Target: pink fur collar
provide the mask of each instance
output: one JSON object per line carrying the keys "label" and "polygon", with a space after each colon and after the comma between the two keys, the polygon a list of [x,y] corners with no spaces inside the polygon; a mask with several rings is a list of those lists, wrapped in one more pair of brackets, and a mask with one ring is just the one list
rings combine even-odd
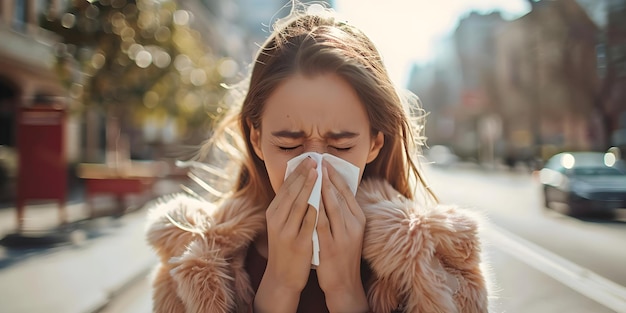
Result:
{"label": "pink fur collar", "polygon": [[[477,219],[471,212],[452,206],[434,205],[429,207],[404,198],[387,183],[380,180],[363,181],[356,197],[365,213],[367,221],[363,246],[363,256],[372,268],[375,277],[367,293],[372,312],[391,312],[398,309],[404,312],[487,312],[487,287],[481,269]],[[159,255],[161,262],[154,272],[154,312],[246,312],[253,298],[253,292],[243,265],[247,248],[258,233],[264,230],[265,209],[256,207],[244,199],[234,199],[219,207],[185,195],[178,195],[161,202],[151,209],[147,229],[147,239]]]}

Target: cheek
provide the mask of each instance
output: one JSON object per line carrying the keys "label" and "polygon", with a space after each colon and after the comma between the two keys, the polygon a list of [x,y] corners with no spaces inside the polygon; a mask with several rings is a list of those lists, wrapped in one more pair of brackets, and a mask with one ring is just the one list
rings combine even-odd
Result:
{"label": "cheek", "polygon": [[349,156],[345,156],[347,157],[343,158],[347,161],[360,168],[360,174],[359,178],[361,178],[363,174],[366,165],[369,152],[369,146],[365,145],[360,145],[358,149],[354,151],[354,153]]}
{"label": "cheek", "polygon": [[284,178],[287,163],[288,159],[286,160],[281,160],[284,158],[267,158],[265,163],[269,178],[274,192],[277,192],[282,185]]}
{"label": "cheek", "polygon": [[276,151],[275,147],[274,147],[266,140],[262,140],[265,138],[262,138],[261,143],[261,150],[263,151],[265,167],[270,181],[271,186],[275,193],[277,192],[282,185],[284,178],[287,162],[290,158],[290,157],[283,155],[280,151]]}

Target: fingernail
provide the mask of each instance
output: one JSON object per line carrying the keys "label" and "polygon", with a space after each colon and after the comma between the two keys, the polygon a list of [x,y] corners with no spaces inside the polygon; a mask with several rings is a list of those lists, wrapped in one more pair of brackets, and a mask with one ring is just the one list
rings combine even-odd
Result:
{"label": "fingernail", "polygon": [[316,163],[315,160],[314,160],[309,156],[307,156],[307,162],[309,162],[309,166],[316,167]]}

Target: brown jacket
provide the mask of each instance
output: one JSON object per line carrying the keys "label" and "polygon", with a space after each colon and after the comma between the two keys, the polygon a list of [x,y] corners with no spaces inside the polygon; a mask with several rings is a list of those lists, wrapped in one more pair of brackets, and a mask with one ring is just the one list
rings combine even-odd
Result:
{"label": "brown jacket", "polygon": [[[403,197],[386,182],[377,180],[362,181],[356,198],[367,216],[362,255],[372,268],[374,279],[367,293],[372,312],[388,313],[398,309],[402,312],[488,312],[487,286],[481,267],[477,220],[470,213],[456,207],[440,205],[427,209]],[[154,312],[179,313],[217,312],[221,313],[246,312],[254,296],[244,265],[247,249],[257,234],[264,229],[264,208],[257,207],[245,199],[233,199],[218,208],[205,201],[180,194],[161,201],[151,210],[146,237],[161,259],[155,271],[153,281],[153,300]]]}

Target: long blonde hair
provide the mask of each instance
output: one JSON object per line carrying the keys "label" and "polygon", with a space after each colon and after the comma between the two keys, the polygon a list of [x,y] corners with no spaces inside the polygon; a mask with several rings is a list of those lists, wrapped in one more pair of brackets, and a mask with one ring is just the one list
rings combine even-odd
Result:
{"label": "long blonde hair", "polygon": [[259,128],[265,101],[282,81],[296,73],[310,75],[332,72],[346,80],[355,90],[366,109],[374,136],[379,130],[384,136],[384,144],[377,158],[364,168],[363,179],[375,177],[385,179],[405,197],[413,199],[416,194],[416,187],[422,187],[423,195],[436,201],[435,195],[430,191],[421,174],[419,164],[420,147],[424,142],[423,130],[425,115],[415,95],[404,97],[399,94],[390,79],[379,54],[372,41],[357,28],[336,18],[332,11],[327,9],[314,13],[307,13],[305,6],[298,4],[293,6],[291,14],[274,25],[274,31],[258,52],[248,81],[244,82],[248,88],[234,88],[232,92],[239,92],[244,98],[240,105],[232,107],[229,114],[215,127],[213,135],[203,148],[204,154],[209,154],[213,162],[221,161],[220,165],[211,167],[218,178],[207,184],[207,188],[216,189],[217,184],[221,184],[223,193],[219,194],[218,198],[245,196],[261,205],[269,204],[274,195],[264,163],[254,152],[250,140],[250,127]]}

